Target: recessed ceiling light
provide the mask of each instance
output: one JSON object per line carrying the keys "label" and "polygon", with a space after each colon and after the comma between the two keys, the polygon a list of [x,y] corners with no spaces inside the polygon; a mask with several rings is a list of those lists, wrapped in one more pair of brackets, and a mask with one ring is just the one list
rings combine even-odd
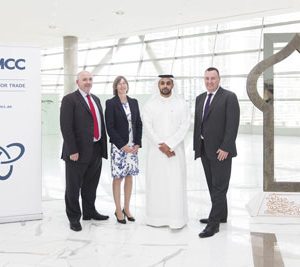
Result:
{"label": "recessed ceiling light", "polygon": [[116,16],[117,15],[121,16],[125,14],[126,13],[122,10],[118,10],[113,12]]}

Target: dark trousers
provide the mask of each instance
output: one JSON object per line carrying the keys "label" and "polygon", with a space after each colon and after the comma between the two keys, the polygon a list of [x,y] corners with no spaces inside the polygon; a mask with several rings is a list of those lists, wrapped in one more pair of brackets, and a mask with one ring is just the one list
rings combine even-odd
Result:
{"label": "dark trousers", "polygon": [[93,215],[96,211],[95,204],[97,187],[99,182],[101,172],[102,162],[102,158],[99,152],[99,148],[96,147],[100,145],[99,142],[94,144],[93,153],[90,162],[84,163],[74,162],[70,160],[65,161],[66,173],[66,182],[65,199],[66,211],[68,218],[70,222],[76,222],[80,220],[81,215],[81,211],[79,201],[79,196],[81,192],[82,206],[82,210],[83,216],[88,216]]}
{"label": "dark trousers", "polygon": [[204,142],[202,142],[202,148],[203,146],[202,152],[201,159],[204,170],[209,191],[212,205],[211,210],[209,216],[209,223],[212,224],[218,225],[221,219],[227,219],[228,214],[227,199],[226,195],[228,190],[231,172],[232,158],[228,157],[226,160],[220,161],[216,158],[212,160],[208,158],[205,151]]}

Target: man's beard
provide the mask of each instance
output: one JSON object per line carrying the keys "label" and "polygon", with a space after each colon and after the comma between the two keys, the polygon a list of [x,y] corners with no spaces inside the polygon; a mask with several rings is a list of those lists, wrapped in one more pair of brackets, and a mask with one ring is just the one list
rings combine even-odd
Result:
{"label": "man's beard", "polygon": [[171,94],[171,89],[165,88],[164,88],[160,89],[161,96],[162,95],[167,96]]}

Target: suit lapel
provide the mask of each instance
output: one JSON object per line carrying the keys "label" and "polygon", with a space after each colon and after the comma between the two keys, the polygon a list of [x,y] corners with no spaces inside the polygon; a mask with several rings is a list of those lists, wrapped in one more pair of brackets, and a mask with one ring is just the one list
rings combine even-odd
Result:
{"label": "suit lapel", "polygon": [[117,105],[123,117],[127,120],[127,117],[121,102],[119,97],[118,96],[114,96],[116,97],[114,98],[117,103]]}
{"label": "suit lapel", "polygon": [[102,108],[98,100],[95,96],[91,94],[91,96],[96,104],[98,108],[100,115],[102,112]]}
{"label": "suit lapel", "polygon": [[213,99],[209,107],[207,117],[208,117],[211,112],[217,104],[218,101],[220,100],[223,93],[223,89],[224,88],[220,87],[217,92],[213,98]]}
{"label": "suit lapel", "polygon": [[102,135],[106,132],[103,132],[104,128],[105,130],[104,119],[103,112],[101,104],[98,98],[97,98],[93,95],[91,93],[91,96],[96,104],[99,111],[101,122],[101,133],[102,131],[101,136]]}
{"label": "suit lapel", "polygon": [[79,91],[78,89],[76,92],[75,91],[77,98],[78,96],[79,101],[90,114],[92,115],[89,107],[85,100]]}
{"label": "suit lapel", "polygon": [[131,120],[134,121],[135,121],[135,113],[136,115],[135,110],[134,101],[129,97],[127,97],[130,110],[131,114]]}
{"label": "suit lapel", "polygon": [[206,96],[206,93],[205,93],[203,94],[202,94],[199,100],[199,103],[198,108],[196,112],[198,113],[196,114],[200,114],[200,118],[202,122],[203,109]]}

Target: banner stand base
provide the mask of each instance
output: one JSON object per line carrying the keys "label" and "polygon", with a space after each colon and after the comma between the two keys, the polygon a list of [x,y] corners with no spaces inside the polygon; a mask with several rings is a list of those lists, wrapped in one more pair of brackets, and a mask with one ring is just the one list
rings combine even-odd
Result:
{"label": "banner stand base", "polygon": [[40,220],[43,219],[43,214],[41,213],[37,213],[39,214],[30,214],[22,215],[10,216],[0,217],[0,224],[6,223],[21,222],[36,220]]}

